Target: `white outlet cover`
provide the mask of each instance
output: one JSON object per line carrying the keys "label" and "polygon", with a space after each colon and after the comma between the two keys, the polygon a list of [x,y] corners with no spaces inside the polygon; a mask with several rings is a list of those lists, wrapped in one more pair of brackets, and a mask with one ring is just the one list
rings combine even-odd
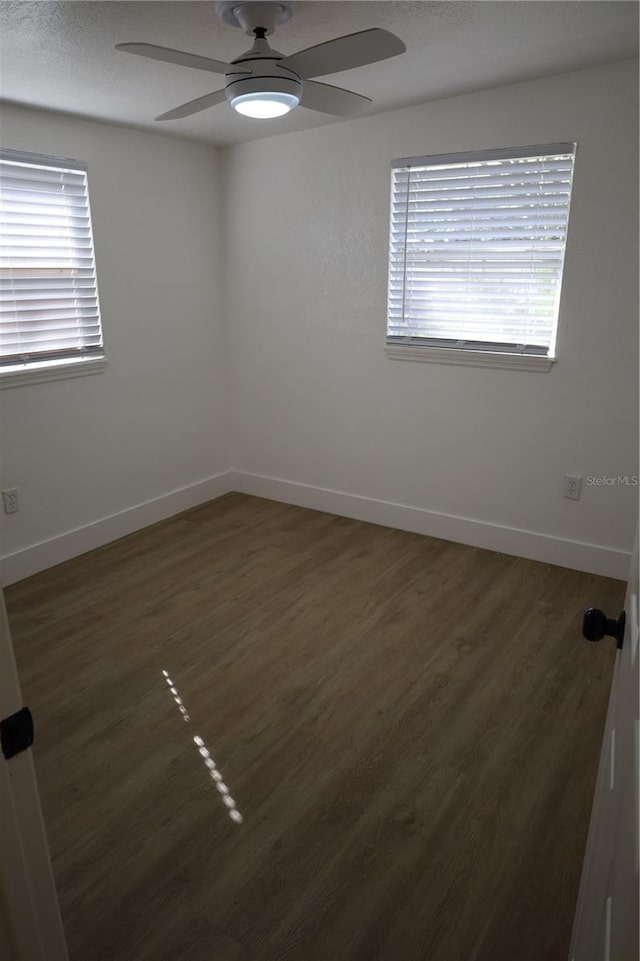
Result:
{"label": "white outlet cover", "polygon": [[579,500],[581,495],[583,477],[580,475],[570,475],[568,474],[564,476],[563,496],[568,499]]}
{"label": "white outlet cover", "polygon": [[18,490],[16,489],[9,489],[2,492],[5,515],[11,514],[19,511],[20,509],[19,505]]}

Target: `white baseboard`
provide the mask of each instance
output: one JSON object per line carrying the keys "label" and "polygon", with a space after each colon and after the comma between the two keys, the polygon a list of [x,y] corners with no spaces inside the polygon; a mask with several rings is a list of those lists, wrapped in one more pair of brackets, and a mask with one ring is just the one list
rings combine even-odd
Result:
{"label": "white baseboard", "polygon": [[229,481],[230,488],[236,491],[399,529],[595,574],[626,580],[629,570],[630,554],[621,550],[557,537],[414,507],[252,473],[235,470],[230,472]]}
{"label": "white baseboard", "polygon": [[625,551],[503,526],[400,504],[247,472],[231,470],[168,493],[92,523],[30,546],[0,559],[0,578],[5,586],[231,491],[235,491],[490,550],[624,580],[628,574],[630,555]]}
{"label": "white baseboard", "polygon": [[232,472],[224,472],[214,476],[149,500],[120,512],[7,555],[0,559],[0,575],[4,585],[10,584],[157,522],[229,492]]}

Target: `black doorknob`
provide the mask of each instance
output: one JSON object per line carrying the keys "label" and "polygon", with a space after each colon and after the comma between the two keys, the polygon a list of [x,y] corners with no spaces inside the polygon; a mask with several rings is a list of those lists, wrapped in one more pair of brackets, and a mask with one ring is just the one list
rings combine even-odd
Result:
{"label": "black doorknob", "polygon": [[617,620],[607,618],[604,612],[596,608],[590,608],[585,611],[583,621],[583,636],[588,640],[594,642],[600,641],[605,636],[610,636],[616,638],[618,648],[622,648],[623,644],[625,625],[625,611],[621,612]]}

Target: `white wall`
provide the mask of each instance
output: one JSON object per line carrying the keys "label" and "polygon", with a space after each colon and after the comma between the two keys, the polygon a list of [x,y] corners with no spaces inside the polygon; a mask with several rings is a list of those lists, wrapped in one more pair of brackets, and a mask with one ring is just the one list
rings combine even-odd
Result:
{"label": "white wall", "polygon": [[[2,390],[2,488],[19,487],[21,512],[4,518],[3,554],[10,554],[206,479],[229,468],[227,389],[222,323],[219,207],[221,191],[218,152],[208,147],[119,127],[4,105],[1,114],[3,146],[87,161],[100,299],[108,365],[103,374]],[[204,499],[213,487],[205,485],[118,524],[102,525],[90,538],[71,539],[68,552],[74,554],[189,504],[189,498]],[[4,566],[9,580],[30,570]]]}
{"label": "white wall", "polygon": [[[585,487],[579,503],[561,498],[562,474],[637,474],[637,62],[628,62],[449,99],[222,150],[114,126],[5,105],[1,109],[3,146],[87,160],[108,368],[104,374],[0,391],[2,426],[1,488],[19,487],[22,511],[3,520],[3,574],[7,583],[233,487],[239,489],[571,566],[624,577],[637,490],[620,487]],[[549,374],[392,361],[384,353],[390,160],[394,157],[576,139],[579,143],[558,344],[559,361]]]}
{"label": "white wall", "polygon": [[[405,516],[406,526],[517,553],[625,575],[637,489],[586,486],[579,503],[562,499],[563,474],[637,474],[637,60],[463,96],[242,145],[225,150],[225,247],[236,466],[243,489],[317,506],[327,505],[373,519]],[[558,343],[559,362],[547,373],[397,362],[384,354],[390,162],[394,157],[575,140],[578,144]],[[323,494],[318,487],[421,508],[431,514],[376,511],[375,505]],[[602,546],[601,562],[579,550],[564,550],[567,540]],[[528,531],[530,535],[494,536],[497,527]],[[264,475],[308,485],[311,489],[265,481]],[[440,518],[442,514],[485,522],[475,525]]]}

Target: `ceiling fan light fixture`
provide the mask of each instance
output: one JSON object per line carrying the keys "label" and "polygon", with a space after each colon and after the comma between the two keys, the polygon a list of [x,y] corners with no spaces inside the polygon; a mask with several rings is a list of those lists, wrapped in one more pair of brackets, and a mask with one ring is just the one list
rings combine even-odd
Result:
{"label": "ceiling fan light fixture", "polygon": [[242,29],[254,39],[253,45],[229,63],[176,49],[143,42],[118,43],[115,49],[150,59],[225,75],[224,90],[215,90],[161,114],[155,119],[160,121],[184,119],[227,100],[235,111],[253,119],[271,119],[283,116],[299,105],[309,109],[345,118],[359,114],[373,103],[369,97],[328,84],[317,82],[315,78],[379,62],[406,52],[406,47],[402,40],[383,28],[370,28],[320,43],[287,56],[272,48],[266,38],[277,26],[290,18],[296,7],[294,0],[220,0],[215,8],[225,22]]}
{"label": "ceiling fan light fixture", "polygon": [[232,107],[240,114],[255,119],[273,119],[285,115],[299,104],[299,97],[292,93],[269,91],[271,92],[257,92],[241,94],[233,97],[230,101]]}
{"label": "ceiling fan light fixture", "polygon": [[[302,96],[302,84],[299,78],[291,71],[278,70],[277,61],[272,57],[254,61],[254,72],[248,76],[230,76],[226,88],[227,99],[236,112],[254,119],[271,119],[285,115],[299,104]],[[258,70],[264,75],[256,76]],[[235,66],[243,67],[241,62]]]}

